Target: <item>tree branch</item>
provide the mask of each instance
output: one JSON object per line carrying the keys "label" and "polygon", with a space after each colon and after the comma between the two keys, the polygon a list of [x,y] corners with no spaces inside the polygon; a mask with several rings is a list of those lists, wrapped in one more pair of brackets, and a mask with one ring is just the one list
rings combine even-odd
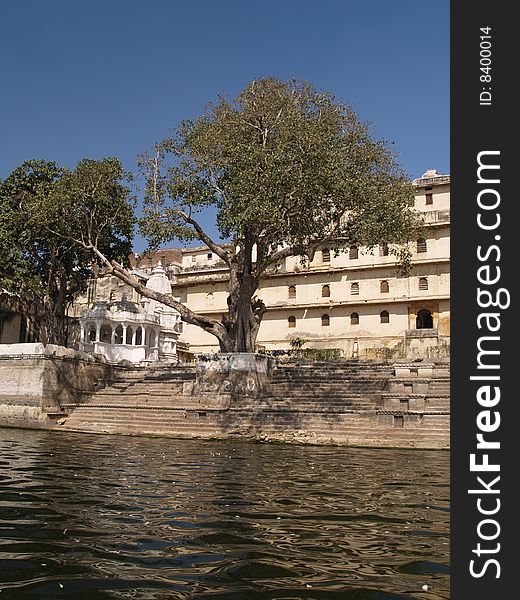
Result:
{"label": "tree branch", "polygon": [[179,210],[174,212],[179,216],[187,223],[191,225],[195,230],[199,239],[220,258],[227,264],[229,265],[231,258],[231,256],[229,252],[225,250],[211,239],[204,231],[198,222],[189,215]]}
{"label": "tree branch", "polygon": [[171,296],[157,292],[143,285],[135,276],[130,273],[115,261],[109,261],[104,257],[100,251],[95,248],[91,248],[103,261],[107,266],[106,273],[115,275],[116,277],[130,286],[143,296],[157,301],[176,310],[181,316],[182,320],[188,323],[200,326],[220,339],[226,332],[220,322],[208,317],[197,314],[175,299]]}
{"label": "tree branch", "polygon": [[94,245],[69,236],[65,236],[56,231],[48,230],[65,239],[71,240],[86,249],[94,253],[106,267],[106,274],[112,274],[125,283],[134,289],[143,296],[157,301],[174,309],[180,314],[183,321],[199,326],[210,333],[214,335],[220,340],[227,334],[222,324],[214,319],[200,315],[192,311],[183,304],[176,300],[171,296],[157,292],[141,284],[137,277],[131,274],[122,266],[114,260],[111,261]]}
{"label": "tree branch", "polygon": [[309,244],[300,246],[288,246],[268,256],[259,264],[257,264],[256,273],[257,277],[260,277],[270,265],[274,264],[290,256],[307,256],[310,262],[312,262],[316,251],[320,245],[328,241],[329,239],[325,238]]}

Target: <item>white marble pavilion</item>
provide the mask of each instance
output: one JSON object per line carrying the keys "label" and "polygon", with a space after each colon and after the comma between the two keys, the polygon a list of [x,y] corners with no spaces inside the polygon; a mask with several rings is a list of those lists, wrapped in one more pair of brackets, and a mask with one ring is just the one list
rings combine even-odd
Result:
{"label": "white marble pavilion", "polygon": [[[178,337],[182,332],[182,324],[179,314],[174,310],[153,300],[145,298],[140,304],[130,301],[124,296],[120,300],[96,302],[90,308],[83,312],[79,320],[80,326],[80,335],[79,350],[101,355],[111,362],[129,361],[136,364],[160,361],[177,362],[178,358],[176,349]],[[158,264],[146,284],[148,288],[167,294],[171,294],[171,285],[162,265]]]}

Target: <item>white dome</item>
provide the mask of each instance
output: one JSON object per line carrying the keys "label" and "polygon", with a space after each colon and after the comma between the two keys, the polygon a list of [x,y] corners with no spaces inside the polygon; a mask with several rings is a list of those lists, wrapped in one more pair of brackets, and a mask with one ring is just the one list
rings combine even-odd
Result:
{"label": "white dome", "polygon": [[146,284],[146,287],[160,293],[167,294],[171,294],[172,291],[170,282],[163,267],[162,266],[160,260],[157,266],[153,270],[151,275]]}

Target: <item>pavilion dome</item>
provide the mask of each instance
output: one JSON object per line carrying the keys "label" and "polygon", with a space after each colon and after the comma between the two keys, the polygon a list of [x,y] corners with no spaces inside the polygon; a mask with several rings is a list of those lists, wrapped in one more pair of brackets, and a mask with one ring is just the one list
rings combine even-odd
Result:
{"label": "pavilion dome", "polygon": [[152,274],[149,278],[146,284],[146,287],[160,293],[167,294],[171,294],[172,292],[171,284],[162,265],[160,261],[154,269],[153,268]]}

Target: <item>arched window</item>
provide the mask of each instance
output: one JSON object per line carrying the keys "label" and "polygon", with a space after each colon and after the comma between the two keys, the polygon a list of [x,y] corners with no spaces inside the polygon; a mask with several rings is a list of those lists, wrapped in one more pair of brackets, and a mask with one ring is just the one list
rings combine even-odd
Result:
{"label": "arched window", "polygon": [[89,330],[87,336],[87,340],[90,342],[94,342],[96,338],[96,329],[94,325],[90,325],[89,328]]}
{"label": "arched window", "polygon": [[433,329],[433,318],[432,313],[426,309],[422,309],[418,311],[416,318],[416,329]]}
{"label": "arched window", "polygon": [[293,299],[296,298],[296,287],[294,286],[289,286],[288,289],[288,297],[289,299]]}
{"label": "arched window", "polygon": [[358,259],[358,247],[354,245],[351,245],[349,249],[349,258],[352,259]]}
{"label": "arched window", "polygon": [[417,253],[423,253],[427,252],[427,243],[425,239],[420,237],[417,241],[416,245],[416,249]]}
{"label": "arched window", "polygon": [[111,342],[112,330],[110,326],[105,324],[101,326],[99,340],[102,342],[106,343],[110,343]]}
{"label": "arched window", "polygon": [[289,316],[288,319],[288,327],[291,328],[295,328],[296,326],[296,318],[293,316]]}
{"label": "arched window", "polygon": [[382,244],[380,244],[379,249],[379,255],[382,256],[388,256],[389,254],[389,248],[387,243],[386,242]]}
{"label": "arched window", "polygon": [[389,291],[389,282],[386,280],[382,280],[380,283],[380,293],[388,293]]}
{"label": "arched window", "polygon": [[114,340],[115,344],[122,344],[123,342],[123,329],[122,325],[118,325],[115,330],[115,336]]}
{"label": "arched window", "polygon": [[328,285],[323,285],[322,288],[322,297],[330,297],[330,286]]}
{"label": "arched window", "polygon": [[424,277],[420,277],[418,281],[418,289],[421,290],[428,290],[428,279]]}
{"label": "arched window", "polygon": [[322,249],[322,262],[325,263],[329,263],[330,261],[330,249],[326,248]]}
{"label": "arched window", "polygon": [[141,345],[143,344],[142,333],[142,329],[141,327],[137,327],[136,333],[136,337],[135,344],[137,345]]}
{"label": "arched window", "polygon": [[389,323],[389,315],[388,311],[382,311],[380,314],[380,322],[383,323]]}
{"label": "arched window", "polygon": [[150,330],[149,341],[149,346],[152,348],[156,346],[156,336],[155,331],[151,330]]}
{"label": "arched window", "polygon": [[359,295],[359,283],[355,282],[356,283],[352,283],[350,287],[350,291],[351,295]]}
{"label": "arched window", "polygon": [[357,312],[353,312],[352,314],[351,312],[350,319],[351,325],[358,325],[359,323],[359,315]]}
{"label": "arched window", "polygon": [[125,343],[128,345],[131,345],[132,343],[133,331],[132,327],[128,326],[126,332],[126,339]]}
{"label": "arched window", "polygon": [[330,324],[330,316],[327,314],[323,314],[321,317],[321,325],[324,326],[329,326]]}

